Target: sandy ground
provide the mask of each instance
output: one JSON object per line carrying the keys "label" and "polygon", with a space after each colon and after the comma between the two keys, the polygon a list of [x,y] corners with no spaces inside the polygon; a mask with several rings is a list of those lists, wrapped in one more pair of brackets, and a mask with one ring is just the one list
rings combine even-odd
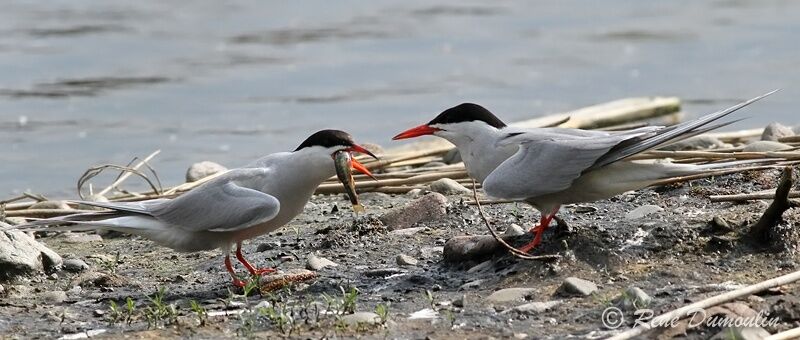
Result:
{"label": "sandy ground", "polygon": [[[388,230],[376,217],[417,198],[411,195],[362,194],[368,214],[355,218],[344,196],[315,196],[304,213],[280,231],[251,240],[245,245],[245,253],[255,264],[276,266],[282,271],[305,268],[309,253],[339,264],[316,271],[317,277],[271,293],[259,294],[255,288],[246,299],[241,289],[233,289],[223,268],[221,251],[181,254],[136,237],[103,235],[103,241],[76,242],[52,233],[39,239],[67,259],[81,259],[91,267],[80,273],[65,271],[4,283],[5,292],[0,302],[0,330],[3,338],[51,338],[88,331],[100,338],[226,338],[230,337],[351,338],[565,338],[602,338],[618,332],[603,326],[602,314],[627,287],[639,287],[653,299],[646,307],[658,314],[724,291],[795,271],[798,266],[794,240],[771,248],[756,245],[741,236],[766,208],[767,202],[733,203],[709,203],[708,194],[744,192],[770,188],[776,184],[778,171],[740,174],[629,193],[609,200],[587,204],[566,206],[560,213],[570,228],[550,228],[536,254],[561,254],[560,260],[544,262],[518,260],[503,252],[452,262],[443,260],[442,248],[452,236],[488,234],[474,206],[464,204],[468,196],[449,195],[446,218],[414,225],[413,233],[400,234]],[[800,285],[793,284],[742,299],[725,310],[738,315],[762,311],[779,321],[763,328],[772,333],[800,325]],[[485,206],[498,231],[517,224],[526,228],[539,216],[523,203]],[[591,281],[599,288],[588,296],[566,295],[558,291],[567,276]],[[504,302],[488,298],[493,292],[506,288],[527,288],[519,298]],[[371,324],[347,325],[352,312],[378,312],[382,317]],[[638,219],[628,219],[625,214],[646,204],[665,208]],[[688,328],[688,338],[708,338],[721,330],[717,327]],[[787,210],[782,227],[790,229],[800,224],[800,211]],[[520,312],[513,308],[530,302],[553,302],[550,307]],[[419,261],[416,265],[398,265],[396,258],[402,253]],[[633,310],[626,310],[621,330],[634,325]],[[716,216],[727,220],[730,230],[710,223]],[[531,239],[527,234],[516,238],[517,245]],[[126,308],[127,297],[133,302],[133,309]],[[165,292],[159,303],[157,290]],[[660,336],[669,337],[670,328]]]}

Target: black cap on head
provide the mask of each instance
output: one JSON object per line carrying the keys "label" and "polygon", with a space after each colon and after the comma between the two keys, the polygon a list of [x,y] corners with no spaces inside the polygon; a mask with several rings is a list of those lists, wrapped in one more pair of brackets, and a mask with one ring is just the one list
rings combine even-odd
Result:
{"label": "black cap on head", "polygon": [[428,125],[454,123],[474,121],[481,121],[486,123],[489,125],[499,129],[507,126],[503,122],[488,110],[478,104],[470,103],[463,103],[444,111],[428,123]]}
{"label": "black cap on head", "polygon": [[324,148],[340,146],[351,147],[355,144],[350,134],[339,130],[321,130],[308,137],[305,141],[301,143],[295,151],[297,151],[307,147],[317,146],[326,147]]}

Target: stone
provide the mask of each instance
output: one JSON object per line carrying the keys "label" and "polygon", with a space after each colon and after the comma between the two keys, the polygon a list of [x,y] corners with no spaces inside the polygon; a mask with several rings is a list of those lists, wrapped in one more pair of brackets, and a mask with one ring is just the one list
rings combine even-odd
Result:
{"label": "stone", "polygon": [[449,178],[441,178],[431,183],[429,186],[430,191],[440,193],[444,195],[450,195],[471,194],[472,191],[454,180]]}
{"label": "stone", "polygon": [[63,261],[63,269],[69,272],[78,273],[89,269],[90,267],[86,262],[80,259],[67,259]]}
{"label": "stone", "polygon": [[209,161],[204,161],[192,164],[187,170],[185,178],[186,178],[186,182],[194,182],[208,176],[213,175],[217,173],[227,171],[227,168],[217,163]]}
{"label": "stone", "polygon": [[410,256],[404,254],[400,254],[396,257],[396,261],[398,265],[405,266],[413,266],[417,265],[418,261],[418,260]]}
{"label": "stone", "polygon": [[563,303],[563,301],[559,300],[553,300],[555,301],[539,302],[534,302],[525,304],[512,308],[501,313],[501,314],[505,314],[511,312],[517,312],[531,315],[541,313],[551,309]]}
{"label": "stone", "polygon": [[525,299],[531,296],[537,292],[537,289],[533,288],[507,288],[498,290],[489,295],[486,299],[488,302],[501,303],[507,302],[520,301]]}
{"label": "stone", "polygon": [[467,299],[467,295],[465,294],[464,294],[452,301],[452,304],[454,307],[463,308],[465,307]]}
{"label": "stone", "polygon": [[97,234],[81,232],[72,233],[74,232],[63,233],[64,243],[76,244],[81,243],[100,242],[103,240],[101,236]]}
{"label": "stone", "polygon": [[257,247],[256,252],[262,252],[277,249],[281,247],[281,245],[280,241],[268,241],[270,242],[260,243]]}
{"label": "stone", "polygon": [[380,316],[375,313],[371,312],[357,312],[352,314],[346,315],[341,318],[342,322],[349,326],[356,326],[365,324],[368,325],[373,325],[377,324],[381,322]]}
{"label": "stone", "polygon": [[790,137],[795,135],[794,131],[789,127],[788,127],[776,122],[774,122],[767,125],[762,133],[761,140],[764,141],[777,141],[781,138]]}
{"label": "stone", "polygon": [[307,259],[306,264],[306,268],[310,270],[318,271],[326,267],[333,267],[338,266],[338,264],[328,259],[323,257],[319,257],[313,254],[310,254]]}
{"label": "stone", "polygon": [[503,235],[510,236],[518,236],[525,235],[527,232],[524,228],[516,224],[511,224],[506,230],[503,234]]}
{"label": "stone", "polygon": [[471,274],[488,270],[492,268],[493,268],[493,264],[492,260],[488,260],[472,267],[467,270],[467,274]]}
{"label": "stone", "polygon": [[648,307],[652,301],[652,299],[648,294],[638,287],[630,286],[621,295],[612,300],[612,303],[616,306],[625,311],[634,311]]}
{"label": "stone", "polygon": [[40,294],[39,297],[43,302],[54,305],[63,303],[67,298],[67,294],[63,291],[48,291]]}
{"label": "stone", "polygon": [[578,278],[574,277],[568,277],[563,281],[562,285],[558,288],[559,293],[569,296],[588,296],[598,290],[597,285],[592,282]]}
{"label": "stone", "polygon": [[664,209],[658,206],[654,205],[643,205],[638,207],[631,211],[626,214],[625,218],[629,220],[633,220],[642,218],[646,216],[654,213],[663,211]]}
{"label": "stone", "polygon": [[418,233],[429,228],[425,227],[415,227],[413,228],[399,229],[389,232],[389,234],[397,236],[410,236]]}
{"label": "stone", "polygon": [[418,189],[413,189],[407,192],[407,196],[408,195],[413,197],[418,196],[422,194],[422,190],[417,188]]}
{"label": "stone", "polygon": [[445,261],[456,263],[478,260],[491,255],[501,246],[491,235],[475,235],[473,236],[456,236],[448,240],[444,245],[443,254]]}
{"label": "stone", "polygon": [[386,277],[398,274],[404,273],[405,271],[399,268],[376,268],[378,269],[373,269],[365,271],[364,275],[368,277]]}
{"label": "stone", "polygon": [[73,209],[64,201],[41,201],[43,202],[38,202],[30,206],[29,209],[48,209],[69,210]]}
{"label": "stone", "polygon": [[439,193],[429,193],[398,208],[393,209],[383,214],[379,219],[388,229],[392,230],[408,228],[419,222],[427,222],[440,220],[447,216],[447,198],[443,195]]}
{"label": "stone", "polygon": [[[96,194],[94,194],[89,196],[84,200],[91,202],[96,202],[105,203],[109,202],[108,198],[102,195]],[[105,208],[87,204],[80,204],[76,207],[81,210],[105,210]]]}
{"label": "stone", "polygon": [[730,328],[726,328],[722,330],[718,333],[709,339],[714,340],[725,340],[729,339],[744,340],[758,340],[763,339],[771,335],[771,334],[764,329],[760,327],[744,327],[742,328],[732,327]]}
{"label": "stone", "polygon": [[37,241],[27,234],[18,230],[11,231],[0,231],[0,279],[4,279],[8,280],[21,275],[29,275],[53,271],[62,265],[62,258],[56,253]]}
{"label": "stone", "polygon": [[726,144],[715,137],[707,135],[699,135],[659,148],[659,150],[672,151],[686,151],[690,150],[713,149],[726,147]]}
{"label": "stone", "polygon": [[750,143],[743,148],[743,152],[767,152],[784,150],[792,148],[791,146],[779,142],[773,141],[755,141]]}
{"label": "stone", "polygon": [[470,281],[461,285],[458,290],[464,290],[477,289],[481,287],[487,280],[485,279],[475,279],[477,280]]}
{"label": "stone", "polygon": [[462,162],[462,159],[459,150],[456,148],[452,148],[454,149],[451,149],[444,155],[443,160],[446,164],[454,164]]}
{"label": "stone", "polygon": [[13,225],[22,225],[28,223],[27,219],[20,217],[6,217],[5,220],[8,224]]}

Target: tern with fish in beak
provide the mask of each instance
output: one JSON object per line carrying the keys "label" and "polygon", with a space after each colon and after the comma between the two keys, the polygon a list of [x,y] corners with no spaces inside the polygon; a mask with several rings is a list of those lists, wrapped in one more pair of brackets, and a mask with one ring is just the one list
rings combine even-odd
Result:
{"label": "tern with fish in beak", "polygon": [[[141,236],[178,251],[191,252],[221,248],[225,253],[224,263],[226,270],[232,275],[234,285],[243,287],[246,283],[238,278],[231,263],[230,253],[234,244],[236,257],[252,276],[272,272],[272,268],[257,269],[244,258],[241,251],[242,241],[271,232],[285,225],[303,211],[304,207],[320,184],[336,174],[334,159],[337,154],[363,153],[377,159],[372,153],[355,143],[348,133],[336,130],[322,130],[311,135],[292,152],[283,152],[267,155],[242,168],[233,169],[173,199],[157,199],[134,202],[115,202],[111,203],[85,202],[80,203],[104,208],[109,210],[86,213],[81,213],[55,218],[39,220],[28,224],[14,227],[23,230],[84,230],[107,229]],[[351,156],[349,165],[371,176],[368,170]]]}
{"label": "tern with fish in beak", "polygon": [[701,165],[627,161],[631,156],[731,124],[739,120],[712,123],[777,91],[775,90],[725,109],[669,127],[653,126],[621,131],[604,131],[563,128],[540,128],[524,129],[509,127],[487,109],[477,104],[464,103],[444,111],[428,123],[407,130],[395,136],[395,140],[427,135],[435,135],[446,139],[455,145],[459,152],[469,175],[481,183],[486,194],[493,197],[527,202],[541,212],[540,223],[530,230],[535,239],[518,250],[528,252],[541,242],[542,235],[563,204],[595,201],[609,198],[627,191],[641,189],[665,178],[689,175],[751,162],[739,161]]}

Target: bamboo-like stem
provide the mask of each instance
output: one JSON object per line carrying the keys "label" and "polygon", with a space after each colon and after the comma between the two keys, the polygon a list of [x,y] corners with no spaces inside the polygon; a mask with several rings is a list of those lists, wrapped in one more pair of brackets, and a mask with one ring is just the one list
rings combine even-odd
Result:
{"label": "bamboo-like stem", "polygon": [[796,328],[794,328],[786,331],[774,334],[764,338],[763,340],[785,340],[796,339],[800,338],[800,327]]}
{"label": "bamboo-like stem", "polygon": [[681,319],[691,315],[699,310],[705,309],[727,302],[750,295],[775,287],[791,283],[800,280],[800,270],[792,273],[768,280],[732,291],[696,302],[663,314],[653,318],[650,322],[644,323],[626,331],[608,338],[608,340],[624,340],[633,338],[642,334],[651,329],[661,326],[671,324],[671,320]]}
{"label": "bamboo-like stem", "polygon": [[[728,195],[713,195],[709,196],[710,202],[739,202],[751,200],[774,199],[774,189],[773,192],[759,193],[740,194]],[[789,193],[788,198],[800,198],[800,191],[793,191]]]}
{"label": "bamboo-like stem", "polygon": [[6,211],[6,217],[34,217],[45,218],[61,216],[79,213],[94,212],[90,210],[63,209],[25,209],[23,210],[16,210]]}

